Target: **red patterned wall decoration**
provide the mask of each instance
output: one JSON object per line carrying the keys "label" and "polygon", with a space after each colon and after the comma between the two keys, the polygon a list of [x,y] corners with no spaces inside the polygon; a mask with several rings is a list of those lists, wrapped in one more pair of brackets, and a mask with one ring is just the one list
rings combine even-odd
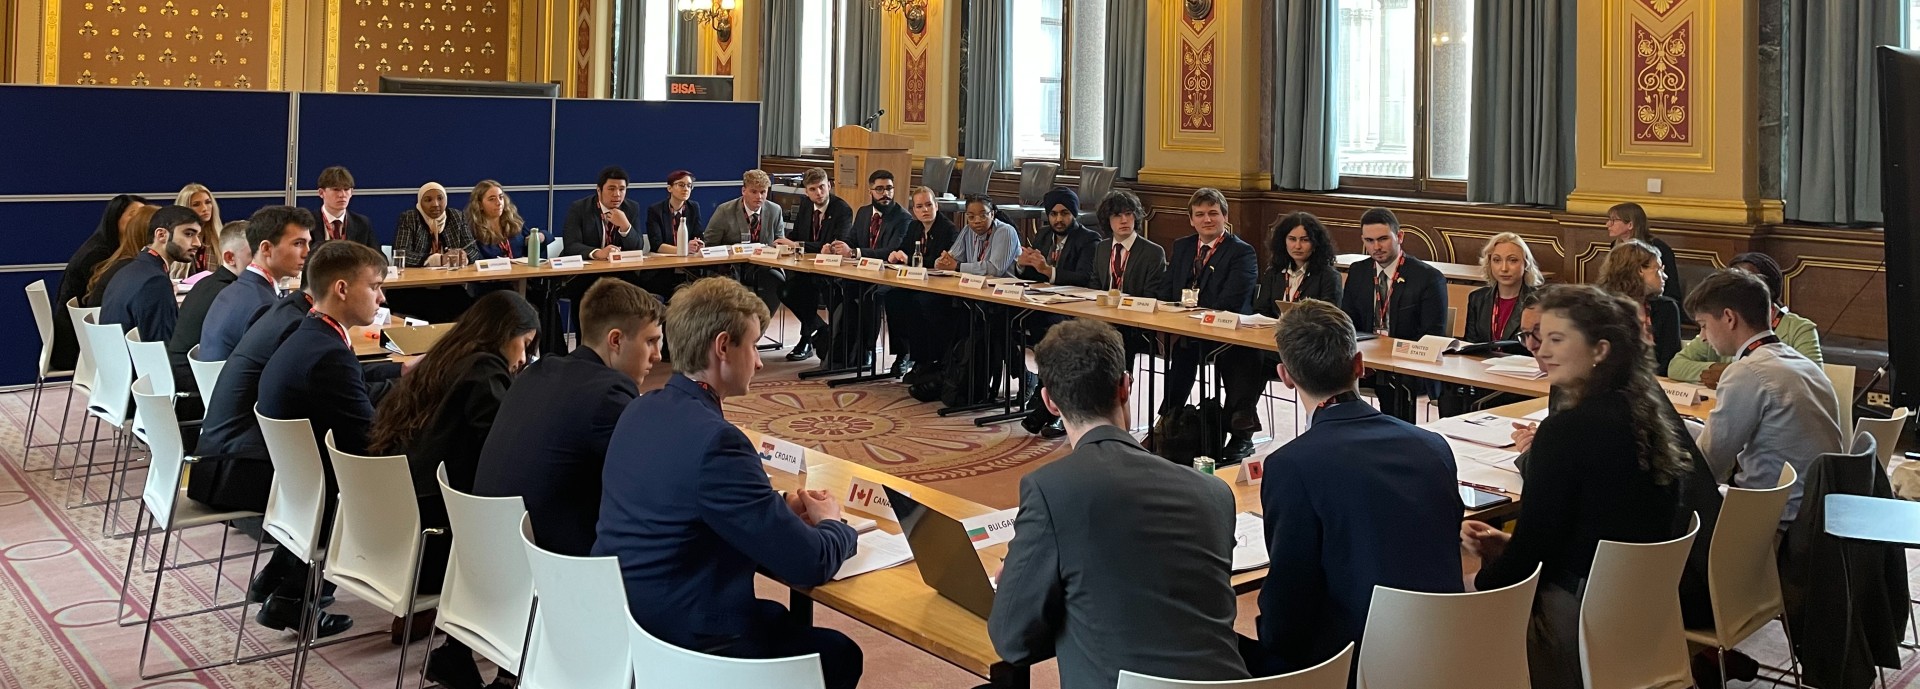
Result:
{"label": "red patterned wall decoration", "polygon": [[591,97],[592,91],[593,18],[594,0],[579,0],[576,4],[574,27],[575,33],[573,51],[574,75],[572,97]]}
{"label": "red patterned wall decoration", "polygon": [[1670,14],[1675,7],[1682,4],[1683,0],[1639,0],[1640,4],[1651,12],[1658,18],[1663,18]]}
{"label": "red patterned wall decoration", "polygon": [[1215,96],[1215,36],[1204,35],[1213,18],[1210,14],[1207,19],[1196,21],[1182,13],[1185,31],[1180,35],[1181,104],[1178,128],[1183,131],[1202,132],[1214,132]]}
{"label": "red patterned wall decoration", "polygon": [[715,75],[726,76],[733,75],[732,68],[734,53],[733,46],[730,41],[718,41],[714,52],[715,58]]}
{"label": "red patterned wall decoration", "polygon": [[328,41],[325,58],[325,83],[333,90],[361,92],[376,90],[380,76],[486,80],[511,80],[517,77],[518,33],[520,22],[516,0],[329,0],[327,7]]}
{"label": "red patterned wall decoration", "polygon": [[1633,130],[1633,143],[1690,143],[1691,65],[1691,19],[1687,19],[1667,34],[1657,34],[1636,20],[1633,24],[1634,46],[1633,121],[1637,123]]}
{"label": "red patterned wall decoration", "polygon": [[282,0],[47,0],[44,13],[45,31],[42,47],[43,82],[57,84],[254,89],[281,88],[284,8]]}
{"label": "red patterned wall decoration", "polygon": [[909,40],[906,50],[907,54],[904,69],[904,123],[925,124],[927,120],[927,72],[928,68],[926,52],[923,46],[917,52],[914,45],[920,42],[916,39]]}

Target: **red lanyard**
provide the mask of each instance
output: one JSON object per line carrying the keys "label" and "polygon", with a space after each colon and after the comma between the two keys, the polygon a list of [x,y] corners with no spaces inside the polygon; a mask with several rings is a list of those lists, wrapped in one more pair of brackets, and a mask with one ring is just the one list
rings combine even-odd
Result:
{"label": "red lanyard", "polygon": [[[1392,294],[1398,281],[1402,279],[1400,273],[1405,261],[1404,252],[1396,263],[1394,273],[1387,280],[1385,293],[1380,299],[1377,309],[1375,328],[1378,329],[1387,327]],[[1376,271],[1380,270],[1377,265]]]}
{"label": "red lanyard", "polygon": [[511,246],[508,241],[502,240],[499,245],[503,257],[508,258],[514,258],[511,250]]}
{"label": "red lanyard", "polygon": [[991,233],[984,235],[977,235],[976,240],[976,255],[973,257],[975,261],[987,261],[986,251],[991,237]]}
{"label": "red lanyard", "polygon": [[339,324],[336,320],[324,313],[316,311],[310,311],[309,316],[316,318],[321,320],[333,328],[345,343],[350,345],[351,341],[347,334],[346,329]]}
{"label": "red lanyard", "polygon": [[1197,286],[1201,279],[1203,270],[1210,261],[1216,249],[1215,245],[1200,244],[1196,249],[1195,258],[1189,281],[1189,285]]}
{"label": "red lanyard", "polygon": [[[1301,274],[1301,278],[1298,284],[1291,287],[1285,291],[1285,301],[1290,302],[1299,302],[1301,291],[1304,287],[1304,280],[1306,276],[1306,270],[1302,269]],[[1282,270],[1283,275],[1291,284],[1291,271]]]}
{"label": "red lanyard", "polygon": [[1358,395],[1351,391],[1346,391],[1338,394],[1323,401],[1315,407],[1315,412],[1325,409],[1333,405],[1347,402],[1356,401],[1360,399]]}
{"label": "red lanyard", "polygon": [[1739,358],[1744,358],[1760,348],[1767,345],[1781,342],[1780,338],[1773,334],[1769,334],[1747,344]]}
{"label": "red lanyard", "polygon": [[1111,289],[1120,289],[1123,283],[1122,279],[1126,263],[1126,246],[1116,242],[1113,247],[1113,262],[1110,269],[1111,275]]}
{"label": "red lanyard", "polygon": [[[1507,300],[1502,299],[1496,296],[1492,317],[1492,326],[1491,335],[1494,340],[1500,340],[1515,310],[1517,310],[1518,298]],[[1507,303],[1507,308],[1503,310],[1501,306],[1503,301]]]}
{"label": "red lanyard", "polygon": [[149,247],[150,248],[143,249],[143,251],[157,258],[162,258],[164,263],[164,258],[160,254]]}

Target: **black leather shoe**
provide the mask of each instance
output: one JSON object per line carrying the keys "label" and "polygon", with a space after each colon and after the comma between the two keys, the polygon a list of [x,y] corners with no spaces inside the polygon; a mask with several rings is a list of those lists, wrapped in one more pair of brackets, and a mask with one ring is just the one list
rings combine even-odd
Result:
{"label": "black leather shoe", "polygon": [[[264,571],[249,584],[247,602],[255,604],[265,604],[279,583],[277,579],[269,581]],[[335,601],[335,597],[332,592],[336,587],[331,583],[327,583],[322,590],[322,594],[318,601],[321,608],[330,607]]]}
{"label": "black leather shoe", "polygon": [[1254,448],[1251,433],[1233,432],[1231,436],[1230,442],[1222,451],[1223,457],[1218,461],[1217,466],[1224,466],[1237,464],[1253,454]]}
{"label": "black leather shoe", "polygon": [[[256,615],[256,622],[266,628],[278,631],[297,630],[301,623],[301,600],[275,595],[264,604]],[[353,621],[350,616],[321,612],[318,616],[315,638],[324,638],[344,632],[352,627]]]}
{"label": "black leather shoe", "polygon": [[1058,419],[1054,422],[1042,427],[1038,434],[1041,438],[1051,440],[1065,437],[1067,432],[1062,424]]}
{"label": "black leather shoe", "polygon": [[438,684],[447,689],[485,689],[478,669],[471,651],[464,648],[445,645],[429,653],[425,669],[425,676],[428,681]]}
{"label": "black leather shoe", "polygon": [[796,362],[808,359],[814,357],[814,348],[810,341],[811,340],[803,339],[784,357],[789,361]]}
{"label": "black leather shoe", "polygon": [[899,376],[911,371],[914,366],[914,362],[910,356],[903,355],[895,358],[892,364],[890,372],[892,375]]}

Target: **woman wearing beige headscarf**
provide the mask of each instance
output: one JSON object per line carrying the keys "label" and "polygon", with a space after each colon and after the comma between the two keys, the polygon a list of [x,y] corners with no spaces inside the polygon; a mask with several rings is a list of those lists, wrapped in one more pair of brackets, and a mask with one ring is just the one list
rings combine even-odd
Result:
{"label": "woman wearing beige headscarf", "polygon": [[453,266],[463,265],[479,258],[478,249],[463,214],[449,212],[448,196],[444,187],[437,182],[429,182],[421,187],[417,195],[416,207],[404,212],[397,221],[394,251],[396,256],[404,254],[406,267],[446,265]]}

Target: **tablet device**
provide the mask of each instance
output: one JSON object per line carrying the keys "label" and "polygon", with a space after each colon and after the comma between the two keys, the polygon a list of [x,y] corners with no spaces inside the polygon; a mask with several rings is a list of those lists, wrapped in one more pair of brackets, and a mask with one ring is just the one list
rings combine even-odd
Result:
{"label": "tablet device", "polygon": [[1458,488],[1461,501],[1464,507],[1470,510],[1480,510],[1511,502],[1511,498],[1502,494],[1486,491],[1467,485],[1459,485]]}

